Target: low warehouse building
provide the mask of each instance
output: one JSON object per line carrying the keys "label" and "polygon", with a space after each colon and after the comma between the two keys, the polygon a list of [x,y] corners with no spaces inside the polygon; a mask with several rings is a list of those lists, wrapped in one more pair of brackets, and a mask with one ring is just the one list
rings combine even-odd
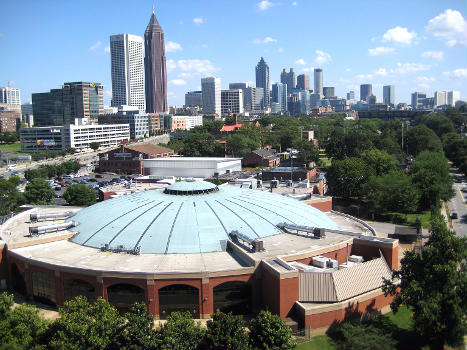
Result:
{"label": "low warehouse building", "polygon": [[149,311],[157,319],[164,319],[174,311],[187,310],[196,318],[208,318],[217,310],[246,316],[266,308],[284,318],[292,317],[301,327],[311,329],[325,327],[342,320],[348,311],[356,309],[363,313],[385,307],[392,301],[382,291],[383,278],[391,278],[391,269],[398,267],[398,240],[373,237],[371,229],[361,223],[333,213],[325,213],[294,199],[268,192],[216,185],[202,181],[198,182],[177,182],[165,188],[129,194],[82,209],[66,207],[37,207],[14,216],[1,227],[0,279],[10,287],[25,295],[53,305],[63,305],[64,301],[82,294],[92,301],[101,296],[123,312],[135,301],[145,301]]}

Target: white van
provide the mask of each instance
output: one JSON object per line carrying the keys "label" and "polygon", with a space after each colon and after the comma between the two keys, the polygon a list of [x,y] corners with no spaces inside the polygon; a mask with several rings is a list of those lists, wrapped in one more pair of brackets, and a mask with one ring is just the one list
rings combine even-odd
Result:
{"label": "white van", "polygon": [[73,179],[74,177],[74,175],[72,174],[68,174],[70,175],[64,175],[63,178],[66,179]]}
{"label": "white van", "polygon": [[14,169],[18,166],[15,164],[11,164],[7,166],[7,171],[9,171]]}

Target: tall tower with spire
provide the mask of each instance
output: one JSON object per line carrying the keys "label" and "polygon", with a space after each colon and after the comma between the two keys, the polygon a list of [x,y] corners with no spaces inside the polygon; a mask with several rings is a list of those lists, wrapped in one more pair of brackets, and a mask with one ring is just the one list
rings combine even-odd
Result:
{"label": "tall tower with spire", "polygon": [[264,88],[263,103],[263,108],[268,108],[270,105],[270,96],[269,73],[269,67],[265,61],[263,57],[261,57],[261,58],[257,65],[255,70],[256,76],[256,87]]}
{"label": "tall tower with spire", "polygon": [[144,37],[145,41],[145,55],[144,59],[145,73],[145,83],[146,111],[148,113],[165,113],[168,111],[167,98],[167,78],[166,67],[165,46],[164,33],[155,15],[154,9],[148,25],[146,29]]}

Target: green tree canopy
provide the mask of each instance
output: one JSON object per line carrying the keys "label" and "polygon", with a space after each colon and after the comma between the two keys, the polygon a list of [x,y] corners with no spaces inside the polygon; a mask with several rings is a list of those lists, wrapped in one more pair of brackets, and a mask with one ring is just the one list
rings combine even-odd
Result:
{"label": "green tree canopy", "polygon": [[441,142],[439,138],[431,129],[424,125],[420,125],[413,127],[411,127],[407,133],[408,153],[416,157],[420,152],[424,151],[437,152],[442,152],[442,146]]}
{"label": "green tree canopy", "polygon": [[385,280],[383,289],[386,295],[393,295],[392,309],[395,313],[400,305],[405,305],[413,309],[414,330],[424,338],[432,349],[443,349],[445,344],[457,347],[463,346],[467,327],[466,319],[467,309],[467,238],[457,238],[453,231],[449,231],[442,216],[438,214],[433,216],[431,223],[431,234],[421,253],[406,251],[401,262],[401,269],[393,272],[393,280]]}
{"label": "green tree canopy", "polygon": [[326,174],[326,178],[333,195],[345,197],[358,197],[363,195],[362,186],[368,181],[369,175],[367,164],[360,158],[351,157],[343,160],[333,160],[331,166]]}
{"label": "green tree canopy", "polygon": [[16,187],[18,186],[20,181],[18,177],[14,176],[7,179],[0,179],[0,215],[7,215],[12,212],[16,212],[19,206],[25,203],[25,198],[23,194],[19,192]]}
{"label": "green tree canopy", "polygon": [[376,134],[371,131],[362,129],[354,128],[349,125],[345,131],[342,129],[336,129],[331,133],[330,138],[327,144],[326,149],[327,154],[332,158],[337,159],[344,159],[348,157],[357,157],[366,150],[374,148],[374,143],[377,139]]}
{"label": "green tree canopy", "polygon": [[242,318],[234,316],[231,313],[227,314],[220,312],[218,312],[212,315],[212,320],[207,321],[207,325],[205,337],[206,349],[211,350],[233,350],[242,349],[249,350],[249,343],[248,336],[245,330]]}
{"label": "green tree canopy", "polygon": [[89,303],[85,297],[79,296],[72,300],[65,302],[64,306],[59,309],[59,313],[60,317],[51,324],[46,336],[48,340],[48,348],[52,349],[69,350],[75,350],[90,349],[101,350],[110,349],[110,346],[117,337],[125,322],[125,319],[119,315],[118,311],[102,298],[98,298],[95,303]]}
{"label": "green tree canopy", "polygon": [[69,187],[66,190],[63,197],[69,205],[76,206],[89,206],[97,202],[97,195],[94,189],[90,188],[83,184],[74,184]]}
{"label": "green tree canopy", "polygon": [[448,159],[452,161],[455,166],[458,166],[464,162],[467,158],[467,139],[462,139],[458,133],[453,132],[442,135],[442,139],[443,147],[445,154]]}
{"label": "green tree canopy", "polygon": [[278,315],[273,314],[268,311],[262,310],[256,317],[251,320],[250,325],[250,344],[253,349],[276,350],[290,350],[296,348],[296,343],[291,334],[291,330]]}
{"label": "green tree canopy", "polygon": [[100,145],[100,143],[98,142],[91,142],[89,145],[89,146],[92,150],[97,151],[99,149]]}
{"label": "green tree canopy", "polygon": [[184,143],[183,150],[179,151],[185,156],[194,157],[202,157],[211,156],[215,155],[216,147],[216,142],[213,136],[209,133],[205,131],[199,132],[190,132],[183,142]]}
{"label": "green tree canopy", "polygon": [[33,204],[45,205],[49,204],[53,204],[54,200],[54,189],[42,178],[33,178],[26,187],[24,194],[26,199],[28,203]]}
{"label": "green tree canopy", "polygon": [[363,152],[360,157],[368,166],[372,171],[373,174],[379,176],[398,169],[398,163],[395,157],[389,154],[385,150],[371,149]]}
{"label": "green tree canopy", "polygon": [[418,122],[423,124],[434,131],[437,135],[440,139],[446,133],[454,132],[455,130],[454,124],[450,118],[441,114],[435,114],[433,113],[416,119]]}
{"label": "green tree canopy", "polygon": [[312,143],[314,142],[310,142],[307,140],[302,140],[297,146],[297,148],[299,152],[299,162],[303,162],[303,163],[307,164],[310,162],[314,162],[316,163],[319,159],[319,149]]}
{"label": "green tree canopy", "polygon": [[227,153],[233,156],[238,157],[243,157],[248,153],[254,150],[259,148],[259,143],[250,138],[246,137],[239,133],[233,133],[235,134],[228,135],[226,140],[227,142],[226,149]]}
{"label": "green tree canopy", "polygon": [[420,202],[422,208],[427,209],[437,207],[439,206],[441,200],[447,200],[453,197],[454,193],[452,188],[453,180],[450,174],[450,167],[448,162],[442,153],[436,152],[422,151],[415,159],[410,168],[410,173],[412,177],[413,184],[419,189],[421,197]]}
{"label": "green tree canopy", "polygon": [[187,311],[185,312],[174,312],[169,315],[166,324],[159,329],[157,331],[160,341],[159,350],[194,350],[198,348],[203,338],[203,330],[194,321],[190,313]]}

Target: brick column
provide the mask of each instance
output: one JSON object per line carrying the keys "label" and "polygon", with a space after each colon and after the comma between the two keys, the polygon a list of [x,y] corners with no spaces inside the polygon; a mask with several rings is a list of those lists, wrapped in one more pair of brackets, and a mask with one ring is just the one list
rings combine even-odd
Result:
{"label": "brick column", "polygon": [[208,276],[201,279],[200,301],[200,317],[204,319],[210,318],[212,313],[214,313],[213,296],[213,290],[210,285]]}
{"label": "brick column", "polygon": [[154,280],[147,280],[146,295],[146,301],[148,308],[148,312],[153,315],[157,314],[156,313],[156,306],[155,291]]}
{"label": "brick column", "polygon": [[28,298],[33,296],[33,292],[32,279],[31,272],[29,268],[29,264],[25,262],[24,277],[26,285],[26,289],[27,295]]}
{"label": "brick column", "polygon": [[99,297],[101,297],[105,299],[107,299],[106,295],[106,291],[104,286],[103,279],[102,277],[97,276],[96,279],[96,289],[95,291],[96,295],[96,299]]}
{"label": "brick column", "polygon": [[55,293],[55,297],[57,306],[62,306],[64,303],[64,291],[63,284],[61,276],[60,271],[56,270],[55,272],[54,270],[54,277]]}

